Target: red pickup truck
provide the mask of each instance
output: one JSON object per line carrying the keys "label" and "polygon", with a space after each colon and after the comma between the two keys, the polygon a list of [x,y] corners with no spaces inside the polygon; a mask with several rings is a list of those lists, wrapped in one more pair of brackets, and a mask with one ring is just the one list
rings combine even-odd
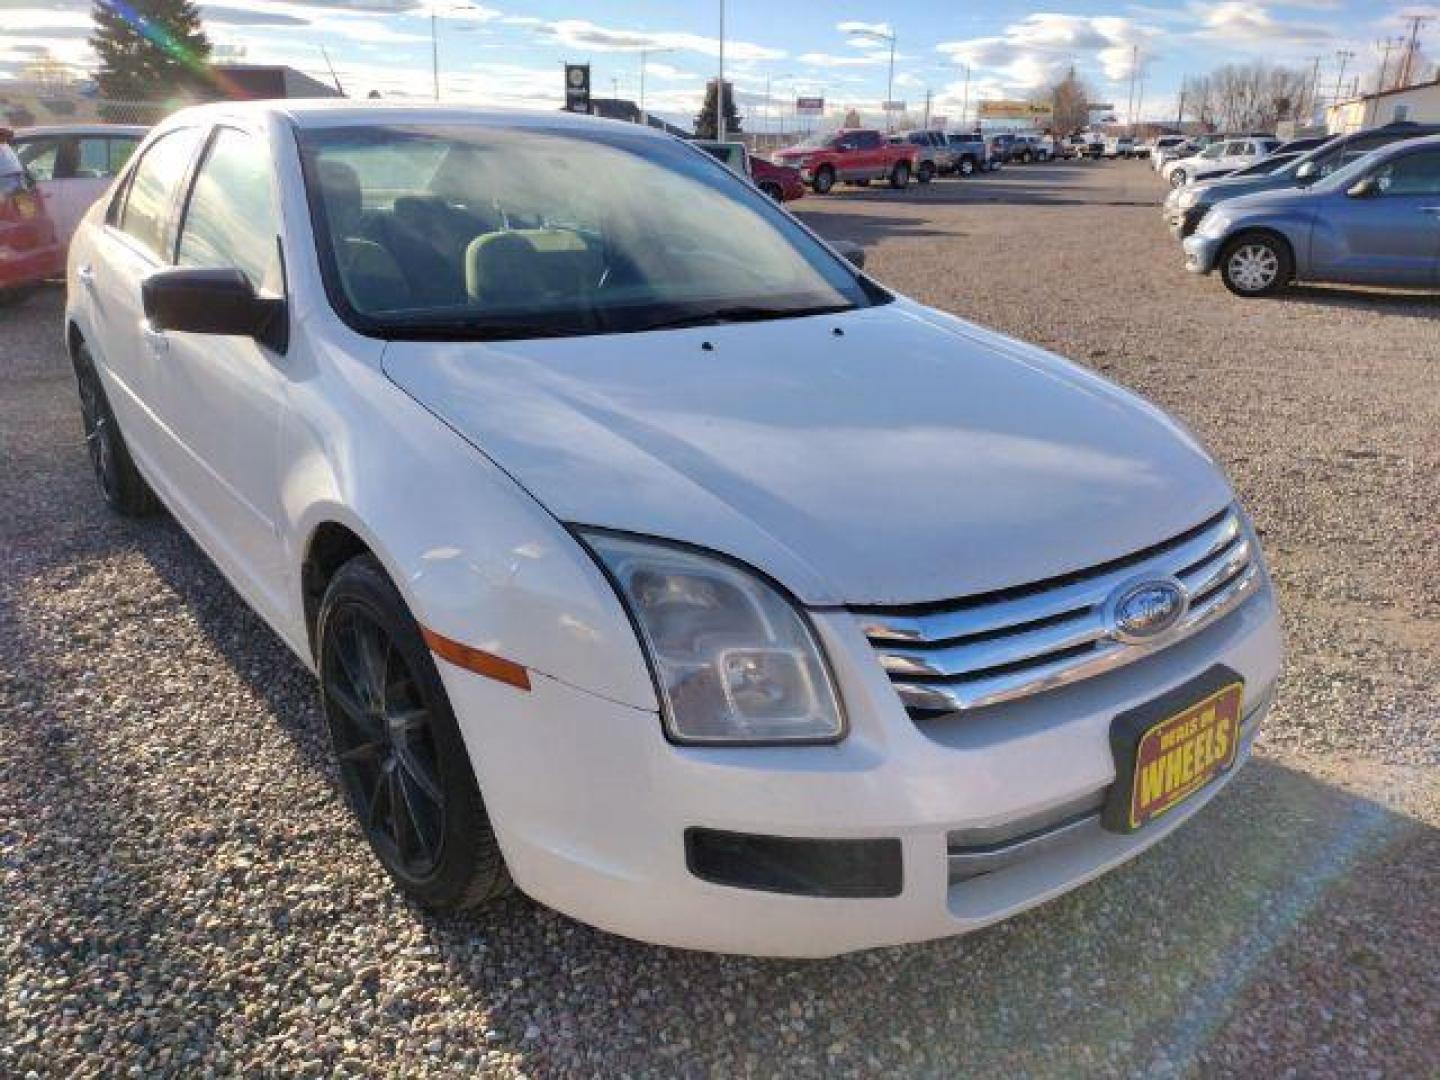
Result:
{"label": "red pickup truck", "polygon": [[803,179],[819,194],[827,194],[838,180],[866,184],[878,180],[888,180],[892,187],[904,189],[915,174],[920,148],[913,144],[891,144],[879,130],[854,128],[836,131],[779,152],[774,157],[778,163],[799,168]]}

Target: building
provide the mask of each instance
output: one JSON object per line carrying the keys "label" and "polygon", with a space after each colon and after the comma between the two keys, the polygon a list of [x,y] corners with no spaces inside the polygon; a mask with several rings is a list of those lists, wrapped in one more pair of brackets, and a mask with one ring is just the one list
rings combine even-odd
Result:
{"label": "building", "polygon": [[214,79],[216,99],[246,100],[251,99],[299,98],[322,98],[344,96],[334,86],[319,81],[289,66],[248,64],[218,63],[209,67]]}
{"label": "building", "polygon": [[1332,105],[1326,111],[1326,129],[1329,134],[1340,134],[1377,127],[1397,121],[1408,121],[1420,123],[1440,123],[1440,75],[1430,82],[1399,89],[1364,95]]}

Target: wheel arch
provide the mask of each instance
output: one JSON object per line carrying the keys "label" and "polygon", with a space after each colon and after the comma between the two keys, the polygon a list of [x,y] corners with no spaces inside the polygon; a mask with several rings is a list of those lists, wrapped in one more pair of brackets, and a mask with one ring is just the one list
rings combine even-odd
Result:
{"label": "wheel arch", "polygon": [[1221,250],[1220,259],[1225,258],[1232,249],[1246,237],[1262,236],[1276,240],[1283,246],[1289,259],[1292,278],[1298,272],[1297,249],[1293,239],[1280,227],[1273,225],[1249,225],[1234,229],[1226,238]]}

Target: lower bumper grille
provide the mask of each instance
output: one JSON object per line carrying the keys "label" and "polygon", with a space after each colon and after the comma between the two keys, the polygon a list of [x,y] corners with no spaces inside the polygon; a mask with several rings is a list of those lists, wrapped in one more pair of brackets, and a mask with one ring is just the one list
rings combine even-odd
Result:
{"label": "lower bumper grille", "polygon": [[[954,601],[903,608],[851,608],[905,706],[918,718],[931,714],[970,710],[1054,689],[1123,666],[1192,634],[1229,613],[1260,587],[1263,577],[1256,544],[1233,506],[1167,542],[1100,566],[1034,584]],[[1178,587],[1184,598],[1183,613],[1169,630],[1146,641],[1123,640],[1117,634],[1112,606],[1118,594],[1139,581],[1164,581]]]}

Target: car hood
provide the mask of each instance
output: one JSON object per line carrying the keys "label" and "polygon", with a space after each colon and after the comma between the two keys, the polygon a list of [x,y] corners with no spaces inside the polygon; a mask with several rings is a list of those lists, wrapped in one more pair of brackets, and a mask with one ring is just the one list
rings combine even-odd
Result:
{"label": "car hood", "polygon": [[1044,579],[1129,554],[1196,525],[1231,499],[1226,482],[1199,444],[1158,409],[1057,357],[907,301],[838,315],[634,334],[497,343],[391,342],[382,362],[392,380],[498,464],[560,520],[669,538],[728,553],[769,573],[807,603],[906,603],[968,595]]}
{"label": "car hood", "polygon": [[1239,196],[1253,193],[1273,191],[1300,191],[1289,177],[1263,177],[1219,178],[1206,182],[1205,190],[1206,201],[1228,200]]}
{"label": "car hood", "polygon": [[1244,193],[1224,200],[1224,213],[1231,217],[1250,212],[1268,213],[1312,205],[1320,193],[1307,189],[1287,187],[1278,189]]}

